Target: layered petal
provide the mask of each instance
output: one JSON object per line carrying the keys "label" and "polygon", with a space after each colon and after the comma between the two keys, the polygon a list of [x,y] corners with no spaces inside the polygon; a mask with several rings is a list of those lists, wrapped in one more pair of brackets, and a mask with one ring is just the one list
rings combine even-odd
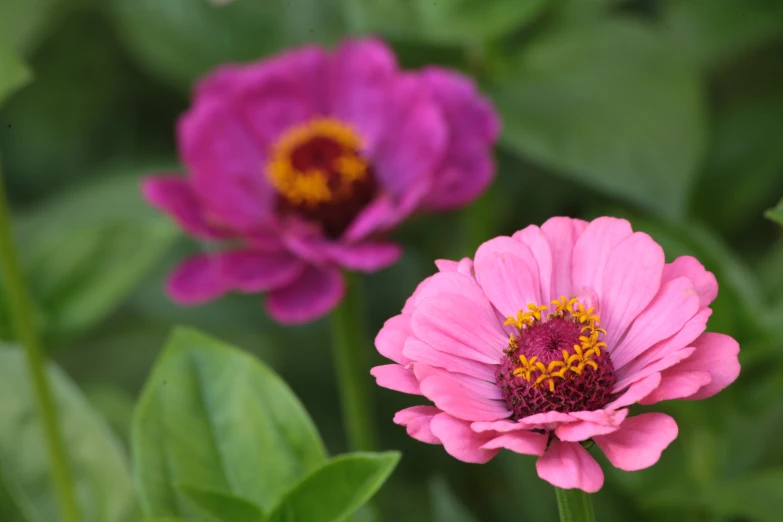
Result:
{"label": "layered petal", "polygon": [[[508,417],[511,413],[507,407],[498,388],[494,384],[462,374],[452,373],[440,369],[428,368],[428,375],[424,379],[419,375],[421,393],[433,402],[437,407],[455,417],[467,421],[492,421]],[[421,366],[417,364],[413,367],[417,369]]]}
{"label": "layered petal", "polygon": [[562,489],[580,489],[589,493],[595,493],[602,487],[604,479],[603,473],[600,467],[593,457],[577,442],[562,442],[556,439],[551,442],[545,454],[537,460],[536,467],[539,477]]}
{"label": "layered petal", "polygon": [[430,425],[433,418],[442,412],[437,408],[429,406],[415,406],[397,412],[394,417],[394,423],[405,426],[408,434],[413,438],[422,442],[433,444],[439,444],[440,440],[433,434]]}
{"label": "layered petal", "polygon": [[470,463],[484,463],[490,460],[498,453],[499,449],[483,449],[482,446],[494,438],[493,434],[476,433],[470,429],[470,423],[456,418],[446,413],[440,413],[431,420],[430,427],[432,434],[441,442],[448,453],[459,460]]}
{"label": "layered petal", "polygon": [[483,290],[496,309],[504,316],[515,316],[520,309],[526,310],[527,303],[541,303],[541,295],[537,261],[528,247],[520,242],[508,237],[498,237],[481,245],[476,253],[474,265],[477,280]]}
{"label": "layered petal", "polygon": [[308,322],[326,315],[330,311],[339,303],[344,294],[345,288],[343,275],[337,267],[323,267],[307,266],[297,279],[287,286],[274,290],[268,294],[266,301],[266,308],[271,317],[283,324],[294,324]]}
{"label": "layered petal", "polygon": [[434,367],[480,379],[489,382],[495,383],[495,374],[497,366],[480,362],[462,357],[449,352],[437,350],[429,345],[413,337],[409,337],[405,341],[402,353],[404,360],[420,362]]}
{"label": "layered petal", "polygon": [[249,293],[264,292],[285,286],[291,283],[299,277],[305,269],[307,265],[289,252],[283,250],[270,252],[251,250],[235,250],[221,253],[220,258],[221,273],[226,282],[234,289]]}
{"label": "layered petal", "polygon": [[562,294],[568,295],[577,295],[587,290],[600,291],[603,287],[603,279],[606,265],[613,253],[614,248],[633,233],[630,223],[626,220],[609,217],[601,217],[590,222],[576,240],[572,253],[571,275],[572,287]]}
{"label": "layered petal", "polygon": [[555,431],[555,435],[562,441],[570,441],[575,442],[587,440],[594,436],[611,433],[619,429],[623,421],[626,417],[628,413],[627,408],[615,411],[611,410],[603,410],[576,412],[572,412],[570,416],[580,420],[576,422],[561,424]]}
{"label": "layered petal", "polygon": [[166,285],[166,292],[173,301],[183,305],[198,305],[216,299],[229,290],[229,286],[221,275],[220,260],[215,256],[207,254],[200,254],[191,257],[180,263],[169,276]]}
{"label": "layered petal", "polygon": [[662,452],[676,437],[678,433],[677,423],[670,416],[660,413],[647,413],[626,419],[621,428],[611,434],[597,436],[593,439],[614,466],[625,471],[633,471],[646,468],[656,463],[659,459]]}
{"label": "layered petal", "polygon": [[179,176],[167,175],[143,179],[142,192],[146,200],[152,205],[168,214],[187,232],[197,237],[205,239],[220,239],[230,236],[230,231],[223,229],[209,222],[205,216],[205,209],[192,188],[188,180]]}
{"label": "layered petal", "polygon": [[553,299],[563,295],[567,296],[571,295],[575,287],[572,280],[573,249],[577,240],[587,227],[587,222],[581,220],[564,217],[554,217],[546,221],[541,227],[541,232],[549,244],[552,258],[552,270],[550,294]]}
{"label": "layered petal", "polygon": [[537,264],[538,268],[539,283],[541,299],[541,304],[549,305],[552,300],[560,296],[551,295],[552,280],[553,260],[551,249],[542,231],[536,225],[531,225],[522,230],[515,233],[512,237],[527,246],[532,254]]}
{"label": "layered petal", "polygon": [[412,335],[411,318],[410,314],[401,314],[393,317],[387,320],[375,339],[375,346],[380,354],[389,359],[401,364],[407,364],[412,361],[403,355],[403,346],[410,335]]}
{"label": "layered petal", "polygon": [[697,260],[690,256],[680,256],[671,263],[665,265],[663,272],[662,279],[664,282],[675,279],[679,277],[688,277],[693,283],[700,300],[701,307],[709,306],[717,296],[718,292],[718,284],[714,275],[705,269],[703,265]]}
{"label": "layered petal", "polygon": [[482,446],[482,449],[507,449],[522,454],[540,456],[544,454],[547,442],[547,435],[528,431],[514,431],[514,432],[503,434],[491,440]]}
{"label": "layered petal", "polygon": [[388,242],[366,242],[357,244],[330,244],[325,248],[327,256],[334,262],[347,269],[370,273],[389,267],[398,261],[402,255],[403,250],[399,244]]}
{"label": "layered petal", "polygon": [[375,367],[371,369],[370,374],[376,378],[377,385],[390,389],[410,394],[421,395],[419,383],[412,369],[407,368],[397,364],[389,364]]}

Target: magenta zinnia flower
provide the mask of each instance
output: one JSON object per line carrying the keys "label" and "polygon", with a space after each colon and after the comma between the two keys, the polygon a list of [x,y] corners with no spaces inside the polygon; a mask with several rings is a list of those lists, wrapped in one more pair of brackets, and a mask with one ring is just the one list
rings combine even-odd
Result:
{"label": "magenta zinnia flower", "polygon": [[681,398],[702,399],[713,395],[735,380],[740,370],[737,341],[726,335],[704,332],[718,288],[716,280],[695,258],[684,256],[666,265],[662,248],[644,233],[633,232],[628,221],[603,216],[591,222],[557,217],[539,227],[533,225],[509,237],[499,237],[482,244],[473,260],[436,262],[440,272],[423,281],[406,303],[401,314],[389,319],[375,340],[380,353],[397,363],[372,369],[380,386],[427,397],[436,406],[417,406],[397,412],[394,420],[420,441],[442,445],[449,454],[465,462],[483,463],[494,457],[501,448],[537,456],[537,474],[557,487],[595,492],[603,485],[603,472],[585,448],[595,443],[615,467],[630,471],[652,466],[677,435],[678,427],[670,415],[649,413],[628,417],[628,406]]}
{"label": "magenta zinnia flower", "polygon": [[186,305],[211,301],[228,291],[269,292],[266,302],[270,315],[282,323],[304,322],[324,315],[339,302],[345,290],[341,268],[372,273],[397,261],[402,249],[382,236],[416,211],[450,210],[472,201],[487,187],[493,176],[491,149],[500,125],[490,104],[478,95],[471,79],[434,66],[413,73],[399,70],[392,52],[378,40],[345,42],[333,55],[318,47],[305,47],[255,64],[223,66],[197,84],[193,104],[178,124],[178,144],[188,176],[167,175],[145,180],[143,190],[148,201],[172,216],[189,235],[226,245],[222,250],[189,258],[172,273],[167,286],[171,298]]}

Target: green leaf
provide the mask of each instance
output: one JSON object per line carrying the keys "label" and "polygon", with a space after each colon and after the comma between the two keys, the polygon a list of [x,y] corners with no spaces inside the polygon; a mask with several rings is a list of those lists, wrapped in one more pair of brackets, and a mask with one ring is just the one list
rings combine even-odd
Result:
{"label": "green leaf", "polygon": [[695,69],[679,57],[677,51],[657,34],[637,23],[619,20],[567,27],[543,36],[520,53],[511,64],[511,77],[503,78],[490,90],[504,119],[503,142],[516,152],[563,173],[575,181],[610,195],[622,197],[666,216],[683,215],[688,193],[696,174],[704,139],[703,95]]}
{"label": "green leaf", "polygon": [[43,204],[18,218],[16,231],[31,291],[47,337],[61,343],[71,339],[97,323],[113,311],[157,262],[178,233],[167,217],[157,212],[141,200],[138,177],[121,176],[108,178],[69,192]]}
{"label": "green leaf", "polygon": [[429,485],[431,494],[433,501],[433,513],[432,520],[435,522],[479,522],[468,510],[462,503],[462,501],[453,493],[445,479],[440,477],[431,480]]}
{"label": "green leaf", "polygon": [[669,0],[664,11],[665,25],[676,40],[680,49],[692,56],[696,63],[708,67],[714,66],[778,39],[783,33],[783,4],[777,0]]}
{"label": "green leaf", "polygon": [[766,211],[765,213],[765,217],[783,226],[783,199],[781,199],[777,206],[773,208]]}
{"label": "green leaf", "polygon": [[[71,468],[77,484],[78,499],[84,522],[135,522],[136,516],[133,495],[133,488],[129,467],[120,445],[104,422],[92,409],[80,391],[61,370],[51,364],[48,371],[59,413],[66,449],[71,461]],[[39,421],[23,352],[14,346],[0,345],[0,453],[0,489],[5,489],[19,520],[25,522],[52,522],[59,519],[54,489],[49,477],[50,472],[47,449]]]}
{"label": "green leaf", "polygon": [[11,48],[0,39],[0,106],[12,94],[32,80],[32,74],[28,67],[19,59]]}
{"label": "green leaf", "polygon": [[217,10],[205,0],[136,0],[129,2],[122,0],[111,0],[111,12],[130,51],[134,53],[140,62],[164,79],[182,88],[188,88],[193,80],[219,64],[230,62],[255,60],[289,47],[311,42],[335,43],[342,31],[342,24],[335,0],[237,0]]}
{"label": "green leaf", "polygon": [[325,450],[310,417],[284,382],[270,369],[258,360],[222,342],[189,329],[179,328],[174,332],[147,381],[135,415],[132,436],[132,450],[142,506],[147,516],[199,516],[173,485],[179,483],[249,499],[266,511],[271,510],[290,487],[326,460]]}
{"label": "green leaf", "polygon": [[57,12],[62,3],[58,0],[3,0],[0,4],[0,35],[14,47],[21,52],[31,49],[42,39],[45,31],[51,23],[53,17]]}
{"label": "green leaf", "polygon": [[262,522],[267,519],[262,510],[255,504],[247,500],[235,496],[185,485],[178,485],[177,489],[183,493],[190,500],[206,511],[214,515],[224,522]]}
{"label": "green leaf", "polygon": [[270,516],[270,520],[274,522],[336,522],[351,514],[371,498],[383,484],[396,466],[400,457],[400,452],[386,452],[384,453],[355,453],[336,457],[306,477],[286,495]]}

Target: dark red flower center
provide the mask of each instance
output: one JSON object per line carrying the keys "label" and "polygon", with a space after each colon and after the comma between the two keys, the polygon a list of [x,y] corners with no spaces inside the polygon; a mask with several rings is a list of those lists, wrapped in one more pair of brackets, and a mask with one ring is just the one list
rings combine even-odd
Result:
{"label": "dark red flower center", "polygon": [[541,314],[548,307],[529,304],[527,312],[520,311],[516,317],[509,317],[505,325],[515,325],[518,334],[512,334],[500,367],[496,374],[496,382],[513,414],[515,420],[534,414],[555,411],[564,413],[599,409],[611,401],[611,392],[616,380],[613,366],[605,343],[599,340],[605,332],[599,325],[599,319],[592,309],[585,310],[584,305],[577,305],[578,300],[562,298],[554,302],[556,311],[546,316]]}
{"label": "dark red flower center", "polygon": [[373,199],[377,189],[372,167],[361,154],[361,139],[352,127],[334,119],[317,119],[289,129],[273,147],[267,167],[267,175],[278,193],[278,209],[283,213],[292,212],[320,224],[327,236],[335,238],[340,236],[364,207]]}

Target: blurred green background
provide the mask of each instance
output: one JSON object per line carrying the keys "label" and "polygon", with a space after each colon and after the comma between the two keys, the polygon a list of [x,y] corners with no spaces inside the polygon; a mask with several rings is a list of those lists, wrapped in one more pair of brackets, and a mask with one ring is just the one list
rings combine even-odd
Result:
{"label": "blurred green background", "polygon": [[[206,247],[180,235],[170,222],[140,201],[137,181],[142,174],[179,169],[172,130],[176,119],[188,106],[191,81],[221,62],[254,60],[294,45],[312,41],[332,45],[349,34],[372,33],[388,39],[406,68],[436,63],[464,70],[493,98],[503,119],[496,183],[476,204],[459,212],[416,218],[394,235],[407,246],[400,264],[365,279],[368,305],[368,366],[382,362],[370,341],[385,319],[397,313],[418,282],[434,271],[433,259],[466,257],[483,241],[557,215],[626,217],[662,244],[669,258],[693,254],[716,274],[721,288],[708,329],[733,335],[740,341],[743,372],[735,384],[709,401],[665,403],[656,407],[675,415],[681,433],[654,468],[634,473],[619,472],[602,460],[608,480],[596,499],[598,520],[779,521],[783,503],[783,246],[780,226],[763,216],[783,195],[783,1],[763,0],[239,0],[220,8],[204,0],[0,0],[0,35],[26,57],[36,79],[0,109],[0,145],[22,253],[47,348],[126,443],[133,403],[158,351],[174,324],[190,324],[253,352],[278,370],[302,399],[334,454],[345,450],[331,362],[327,320],[299,328],[282,328],[265,317],[259,296],[232,296],[206,306],[179,309],[162,295],[162,279],[180,257]],[[373,387],[374,412],[384,448],[401,448],[404,460],[378,498],[389,520],[452,522],[556,521],[556,501],[550,486],[536,477],[533,459],[506,452],[485,466],[462,464],[437,447],[415,442],[391,421],[394,411],[415,404],[416,398]],[[16,449],[0,436],[0,521],[29,520],[4,501],[11,487],[4,457]],[[12,338],[4,305],[0,307],[0,338]],[[0,418],[0,431],[12,429]]]}

